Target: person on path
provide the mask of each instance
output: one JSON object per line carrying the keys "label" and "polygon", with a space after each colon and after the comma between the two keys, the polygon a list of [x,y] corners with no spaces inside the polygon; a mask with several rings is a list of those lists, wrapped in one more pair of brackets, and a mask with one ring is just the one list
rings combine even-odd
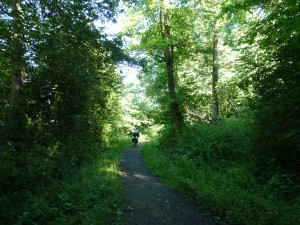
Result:
{"label": "person on path", "polygon": [[136,128],[133,133],[134,138],[135,137],[139,137],[140,136],[140,132],[138,128]]}
{"label": "person on path", "polygon": [[133,137],[132,142],[134,143],[138,143],[138,138],[140,135],[140,130],[139,132],[138,128],[136,128],[133,133]]}

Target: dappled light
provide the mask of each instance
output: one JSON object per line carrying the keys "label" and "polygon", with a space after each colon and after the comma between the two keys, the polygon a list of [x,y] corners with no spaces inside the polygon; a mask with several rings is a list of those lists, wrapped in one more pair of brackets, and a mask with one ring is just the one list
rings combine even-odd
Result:
{"label": "dappled light", "polygon": [[[136,173],[128,173],[124,172],[122,173],[121,174],[121,175],[123,178],[132,180],[137,179],[144,181],[148,181],[152,179],[150,176],[144,174]],[[162,185],[164,184],[158,183],[154,183],[154,185]],[[141,184],[144,185],[146,185],[146,183]]]}
{"label": "dappled light", "polygon": [[[187,224],[176,216],[168,218],[168,213],[160,213],[161,202],[143,201],[143,196],[151,196],[152,191],[165,188],[161,180],[152,177],[152,173],[173,189],[176,190],[215,217],[216,223],[250,225],[293,225],[299,223],[300,145],[300,119],[299,115],[300,95],[300,0],[266,0],[262,1],[246,0],[143,0],[139,1],[115,0],[64,0],[56,1],[34,0],[0,1],[0,204],[0,224],[124,224],[130,213],[146,219],[152,216],[157,224]],[[148,187],[136,204],[149,204],[147,217],[126,205],[124,193],[126,182],[130,182],[137,193],[143,188]],[[120,166],[131,167],[142,160],[149,169],[145,172],[139,170],[121,171]],[[198,212],[192,211],[196,223],[208,224],[209,218],[196,216]],[[180,215],[182,211],[179,206],[175,211]],[[140,159],[138,150],[143,145]],[[140,224],[133,219],[129,224]],[[164,196],[158,191],[156,196]]]}

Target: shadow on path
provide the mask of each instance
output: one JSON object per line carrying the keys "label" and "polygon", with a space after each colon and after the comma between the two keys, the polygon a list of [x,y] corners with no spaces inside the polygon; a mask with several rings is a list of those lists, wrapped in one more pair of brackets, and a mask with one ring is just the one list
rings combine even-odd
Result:
{"label": "shadow on path", "polygon": [[136,147],[132,147],[124,152],[121,158],[120,168],[122,173],[123,181],[125,188],[125,196],[127,203],[131,209],[128,214],[128,218],[125,224],[136,225],[160,224],[185,225],[210,225],[214,224],[209,216],[205,215],[199,211],[195,205],[184,200],[179,193],[172,191],[151,174],[151,172],[142,164],[142,160],[139,151],[143,144],[140,144]]}

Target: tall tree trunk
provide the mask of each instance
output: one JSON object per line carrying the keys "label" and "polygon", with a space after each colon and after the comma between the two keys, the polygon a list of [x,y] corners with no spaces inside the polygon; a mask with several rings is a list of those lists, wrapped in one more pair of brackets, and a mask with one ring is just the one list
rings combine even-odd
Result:
{"label": "tall tree trunk", "polygon": [[[164,57],[166,65],[168,78],[168,86],[169,96],[171,100],[170,104],[170,108],[172,113],[172,118],[178,130],[181,131],[183,126],[183,116],[180,110],[179,104],[176,95],[175,87],[174,70],[174,47],[175,46],[171,45],[165,48],[164,53]],[[167,40],[171,38],[171,28],[169,18],[168,11],[162,12],[162,9],[160,15],[161,34],[163,39]]]}
{"label": "tall tree trunk", "polygon": [[169,96],[171,100],[170,106],[172,114],[173,121],[175,124],[178,130],[181,131],[183,124],[183,118],[182,114],[180,110],[178,101],[176,97],[175,84],[174,76],[173,63],[173,49],[174,48],[170,47],[166,49],[165,49],[164,53],[167,70],[168,78],[168,86]]}
{"label": "tall tree trunk", "polygon": [[12,52],[12,76],[11,91],[10,108],[10,112],[9,119],[11,132],[10,137],[17,144],[20,140],[24,126],[25,117],[22,112],[23,97],[24,87],[25,65],[25,56],[24,35],[23,37],[24,29],[24,18],[20,0],[13,0],[12,3],[13,27],[13,36],[10,43],[10,48]]}
{"label": "tall tree trunk", "polygon": [[212,82],[212,118],[213,120],[217,118],[219,114],[219,109],[218,90],[218,86],[219,68],[218,49],[218,33],[217,28],[215,28],[213,38],[213,63]]}
{"label": "tall tree trunk", "polygon": [[13,10],[13,17],[14,27],[12,44],[11,48],[13,53],[12,59],[13,63],[12,82],[11,91],[11,106],[14,108],[20,108],[23,101],[24,82],[25,70],[25,49],[22,32],[24,29],[23,19],[24,19],[22,10],[20,0],[14,0],[12,8]]}

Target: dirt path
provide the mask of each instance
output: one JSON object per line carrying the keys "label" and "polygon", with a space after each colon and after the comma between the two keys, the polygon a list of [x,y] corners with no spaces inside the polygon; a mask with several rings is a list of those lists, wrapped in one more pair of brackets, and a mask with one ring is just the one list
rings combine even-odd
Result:
{"label": "dirt path", "polygon": [[139,143],[138,147],[132,147],[125,151],[122,156],[120,166],[124,183],[126,200],[131,209],[128,214],[128,219],[126,224],[130,225],[167,224],[177,225],[181,224],[190,225],[212,225],[213,223],[209,218],[202,213],[191,203],[184,200],[179,193],[172,191],[151,174],[151,172],[142,164],[142,160],[139,153],[139,149],[143,145]]}

